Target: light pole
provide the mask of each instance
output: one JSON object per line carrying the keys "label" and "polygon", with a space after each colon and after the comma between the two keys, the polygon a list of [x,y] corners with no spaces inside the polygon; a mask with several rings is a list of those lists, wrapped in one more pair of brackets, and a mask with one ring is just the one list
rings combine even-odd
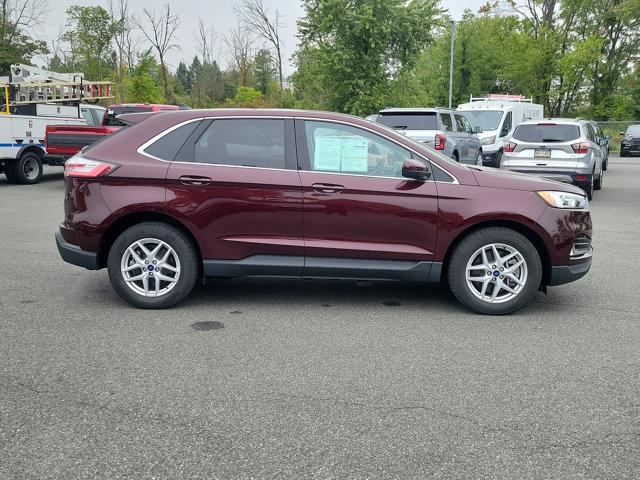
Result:
{"label": "light pole", "polygon": [[451,108],[452,106],[452,98],[453,76],[454,49],[455,30],[456,25],[454,20],[451,20],[451,29],[450,52],[450,58],[449,81],[449,86],[448,107]]}

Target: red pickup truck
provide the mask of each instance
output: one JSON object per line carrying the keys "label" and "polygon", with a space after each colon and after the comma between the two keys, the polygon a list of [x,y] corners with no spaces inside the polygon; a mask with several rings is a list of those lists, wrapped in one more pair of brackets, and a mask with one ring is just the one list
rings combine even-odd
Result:
{"label": "red pickup truck", "polygon": [[119,115],[129,113],[156,112],[167,110],[179,110],[178,106],[174,105],[154,104],[118,104],[109,106],[105,112],[101,125],[94,126],[82,125],[50,125],[46,126],[45,141],[47,155],[51,156],[68,158],[79,152],[83,148],[121,128],[125,124],[116,118]]}

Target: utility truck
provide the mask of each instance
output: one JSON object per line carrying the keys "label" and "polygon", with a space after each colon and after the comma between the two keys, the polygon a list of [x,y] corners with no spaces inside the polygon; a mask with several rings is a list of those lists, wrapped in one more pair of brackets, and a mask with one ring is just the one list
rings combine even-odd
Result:
{"label": "utility truck", "polygon": [[543,118],[543,105],[533,103],[532,99],[520,95],[500,94],[491,94],[485,97],[470,97],[470,102],[458,106],[457,110],[463,113],[471,124],[476,134],[480,137],[482,144],[483,166],[499,167],[503,151],[504,140],[512,134],[516,126],[525,120],[530,119],[534,120]]}
{"label": "utility truck", "polygon": [[0,173],[4,173],[9,183],[24,184],[34,184],[40,181],[43,169],[43,164],[60,165],[64,164],[64,157],[48,154],[45,143],[47,125],[96,125],[101,123],[105,113],[105,108],[89,103],[111,98],[111,82],[86,82],[82,73],[63,74],[27,65],[11,65],[10,75],[0,78]]}

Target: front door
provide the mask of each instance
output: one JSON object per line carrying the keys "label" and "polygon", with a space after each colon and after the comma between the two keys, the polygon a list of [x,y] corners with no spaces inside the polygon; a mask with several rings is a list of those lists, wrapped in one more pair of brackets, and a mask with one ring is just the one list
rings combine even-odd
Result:
{"label": "front door", "polygon": [[412,181],[401,176],[402,162],[413,156],[409,150],[371,131],[342,124],[326,121],[296,120],[296,135],[304,204],[303,227],[306,255],[304,276],[331,276],[361,278],[380,277],[392,279],[426,279],[434,254],[437,226],[437,198],[435,181]]}
{"label": "front door", "polygon": [[302,235],[302,192],[299,174],[296,168],[293,119],[259,118],[225,118],[203,121],[190,136],[171,164],[167,176],[167,203],[172,210],[180,212],[184,223],[193,226],[193,231],[201,232],[200,242],[207,276],[261,275],[261,268],[284,275],[297,276],[301,274],[304,257],[304,247]]}

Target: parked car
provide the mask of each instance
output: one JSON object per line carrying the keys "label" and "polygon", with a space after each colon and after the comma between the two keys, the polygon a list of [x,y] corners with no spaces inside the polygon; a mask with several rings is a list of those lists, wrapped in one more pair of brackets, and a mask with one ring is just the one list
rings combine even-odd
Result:
{"label": "parked car", "polygon": [[88,125],[47,125],[45,137],[46,148],[49,155],[58,157],[64,160],[77,153],[83,148],[120,129],[124,125],[116,117],[121,114],[130,113],[156,112],[174,110],[179,110],[179,106],[160,104],[120,104],[110,105],[103,113],[98,123],[88,123]]}
{"label": "parked car", "polygon": [[483,165],[499,168],[503,152],[504,140],[511,135],[520,122],[529,119],[535,120],[543,118],[543,105],[533,103],[532,100],[520,95],[491,94],[486,97],[471,97],[469,103],[461,104],[456,109],[465,115],[482,142]]}
{"label": "parked car", "polygon": [[176,304],[188,295],[200,277],[239,277],[262,276],[398,280],[431,283],[447,281],[458,300],[471,310],[486,314],[509,314],[526,304],[538,289],[570,282],[584,276],[590,268],[592,227],[588,202],[579,188],[538,178],[460,164],[434,150],[384,126],[344,114],[288,110],[223,109],[175,111],[160,115],[132,114],[119,117],[129,125],[66,161],[65,216],[55,240],[63,260],[90,269],[107,268],[113,288],[130,304],[145,308],[163,308]]}
{"label": "parked car", "polygon": [[563,119],[549,119],[542,121],[524,121],[516,128],[513,135],[506,140],[503,148],[504,152],[501,167],[513,171],[534,175],[548,179],[573,184],[583,189],[591,201],[594,191],[602,188],[604,173],[604,164],[603,141],[597,137],[591,122],[583,120]]}
{"label": "parked car", "polygon": [[590,124],[594,130],[596,142],[600,147],[603,154],[603,161],[602,170],[605,171],[608,169],[608,162],[609,156],[611,135],[605,135],[599,123],[595,121],[591,121]]}
{"label": "parked car", "polygon": [[383,124],[417,141],[428,145],[460,163],[482,165],[482,148],[480,140],[473,132],[471,125],[463,115],[452,110],[441,108],[386,108],[375,115],[366,118],[372,121]]}
{"label": "parked car", "polygon": [[620,156],[623,157],[636,154],[640,154],[640,123],[635,125],[631,125],[627,128],[625,132],[620,132],[623,137],[621,144]]}

